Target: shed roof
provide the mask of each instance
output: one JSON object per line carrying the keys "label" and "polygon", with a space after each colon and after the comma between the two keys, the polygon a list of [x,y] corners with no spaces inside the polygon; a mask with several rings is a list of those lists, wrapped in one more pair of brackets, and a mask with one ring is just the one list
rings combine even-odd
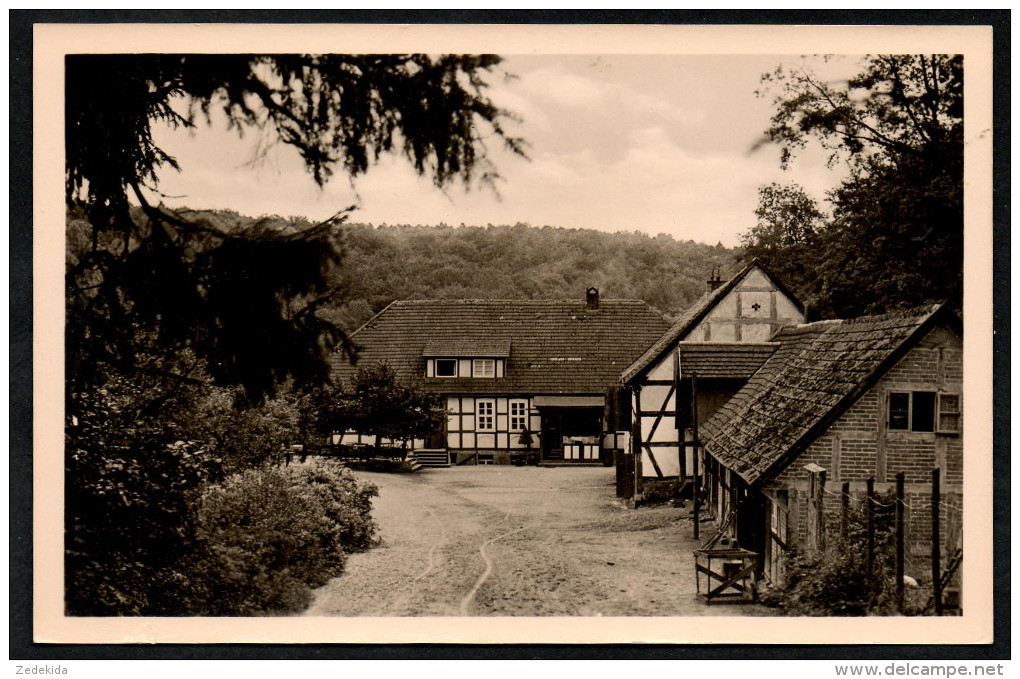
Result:
{"label": "shed roof", "polygon": [[[598,309],[586,310],[584,299],[564,300],[404,300],[393,302],[350,337],[359,351],[359,365],[387,363],[403,381],[415,381],[436,392],[446,394],[602,394],[618,383],[619,372],[667,329],[669,324],[662,315],[640,300],[601,299]],[[480,351],[491,357],[505,356],[507,361],[504,378],[425,378],[425,356],[464,357],[481,356]],[[356,370],[340,353],[333,360],[334,376],[348,383]]]}
{"label": "shed roof", "polygon": [[801,303],[756,257],[718,289],[707,292],[682,314],[666,332],[660,337],[633,363],[622,372],[621,379],[625,384],[629,384],[642,377],[646,370],[684,339],[687,335],[712,309],[720,301],[754,269],[758,268],[771,280],[773,284],[801,309]]}
{"label": "shed roof", "polygon": [[705,422],[700,433],[706,451],[749,484],[764,482],[778,474],[887,371],[931,328],[942,322],[960,333],[958,318],[940,304],[907,311],[841,321],[827,321],[784,327],[772,338],[780,345],[738,393]]}
{"label": "shed roof", "polygon": [[423,357],[433,358],[504,358],[510,355],[511,341],[506,338],[495,339],[479,338],[444,338],[426,342],[422,352]]}

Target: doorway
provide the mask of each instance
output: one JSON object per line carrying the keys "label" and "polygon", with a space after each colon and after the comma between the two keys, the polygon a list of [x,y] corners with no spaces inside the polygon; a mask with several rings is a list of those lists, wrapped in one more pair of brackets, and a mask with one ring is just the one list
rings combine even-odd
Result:
{"label": "doorway", "polygon": [[541,440],[543,461],[596,462],[601,459],[601,445],[603,407],[560,407],[546,406],[541,408],[542,434]]}

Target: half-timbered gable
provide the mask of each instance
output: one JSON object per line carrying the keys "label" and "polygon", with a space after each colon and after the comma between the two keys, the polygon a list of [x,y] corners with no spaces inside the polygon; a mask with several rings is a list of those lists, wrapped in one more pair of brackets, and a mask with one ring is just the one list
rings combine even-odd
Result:
{"label": "half-timbered gable", "polygon": [[454,463],[468,458],[507,463],[512,452],[533,449],[546,460],[601,460],[605,432],[616,430],[619,410],[619,373],[668,328],[668,323],[659,313],[640,300],[602,299],[593,287],[582,300],[396,300],[351,336],[360,357],[355,367],[338,354],[334,360],[334,378],[347,383],[359,366],[386,362],[401,381],[414,382],[447,398],[447,430],[429,447],[444,447]]}
{"label": "half-timbered gable", "polygon": [[622,381],[632,394],[632,436],[639,493],[642,479],[689,477],[693,474],[695,456],[691,430],[693,423],[706,420],[737,391],[773,352],[776,345],[769,341],[774,332],[786,324],[804,322],[802,304],[760,262],[754,260],[726,282],[709,280],[710,290],[689,309],[622,374]]}
{"label": "half-timbered gable", "polygon": [[[776,580],[783,550],[792,545],[805,545],[811,525],[808,509],[812,487],[823,471],[831,489],[849,483],[851,493],[860,493],[871,478],[878,493],[888,489],[899,471],[906,474],[907,494],[917,531],[909,539],[918,550],[927,549],[924,516],[927,512],[932,469],[941,469],[942,495],[962,497],[962,340],[959,319],[943,307],[933,307],[843,321],[827,321],[785,328],[772,338],[780,345],[744,387],[700,428],[707,457],[708,505],[743,547],[760,553],[766,574]],[[824,496],[827,503],[839,503],[836,492]]]}

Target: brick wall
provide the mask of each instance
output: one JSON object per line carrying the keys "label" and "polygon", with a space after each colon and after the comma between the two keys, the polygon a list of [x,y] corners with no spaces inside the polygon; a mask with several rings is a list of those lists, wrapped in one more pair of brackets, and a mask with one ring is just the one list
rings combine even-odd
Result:
{"label": "brick wall", "polygon": [[[942,508],[944,525],[958,524],[957,507],[962,506],[962,472],[963,436],[958,435],[886,430],[886,394],[891,391],[939,391],[960,394],[962,390],[962,341],[948,329],[935,328],[819,437],[770,485],[789,490],[789,537],[796,543],[803,544],[806,538],[808,473],[803,467],[812,462],[827,470],[826,514],[828,520],[838,522],[841,484],[846,481],[851,482],[851,494],[863,495],[866,481],[870,476],[876,479],[876,492],[881,493],[893,487],[897,472],[905,471],[907,487],[907,553],[926,554],[930,549],[930,471],[938,465],[942,468],[943,495],[949,508]],[[943,545],[949,537],[947,529],[943,534]]]}

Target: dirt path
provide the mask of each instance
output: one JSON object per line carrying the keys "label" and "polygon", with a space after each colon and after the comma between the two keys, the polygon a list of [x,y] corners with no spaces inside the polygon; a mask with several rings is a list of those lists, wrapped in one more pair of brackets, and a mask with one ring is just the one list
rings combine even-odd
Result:
{"label": "dirt path", "polygon": [[767,615],[759,606],[705,606],[695,597],[692,530],[685,510],[669,507],[625,509],[614,499],[612,468],[460,467],[405,475],[360,473],[381,488],[374,509],[383,545],[350,558],[346,573],[321,589],[307,616],[618,616]]}

